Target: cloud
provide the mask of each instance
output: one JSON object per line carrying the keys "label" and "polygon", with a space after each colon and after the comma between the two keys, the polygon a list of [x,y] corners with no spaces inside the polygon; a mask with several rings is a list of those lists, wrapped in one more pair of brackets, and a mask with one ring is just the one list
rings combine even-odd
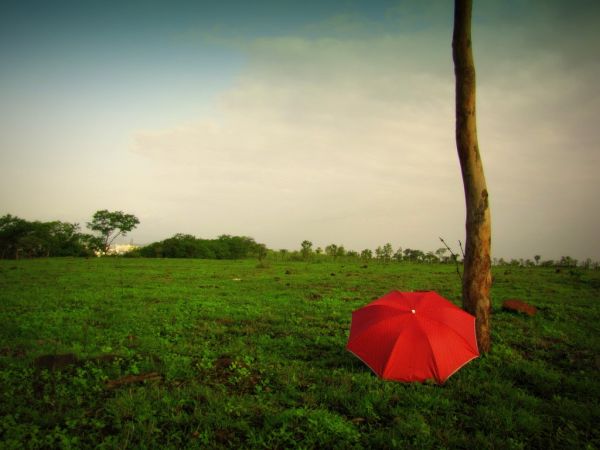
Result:
{"label": "cloud", "polygon": [[[268,37],[235,44],[246,53],[247,63],[233,87],[221,93],[214,114],[171,129],[140,131],[134,136],[133,151],[157,161],[172,181],[173,196],[162,200],[162,208],[198,205],[215,220],[211,222],[191,213],[188,219],[190,226],[201,221],[207,230],[234,232],[250,234],[274,247],[294,247],[303,239],[310,239],[321,245],[336,242],[358,249],[386,243],[429,249],[437,247],[439,234],[451,240],[463,239],[464,210],[460,175],[454,141],[454,83],[448,34],[413,31],[409,33],[340,38]],[[495,227],[494,243],[501,255],[530,257],[555,245],[557,239],[576,251],[590,251],[569,227],[584,220],[600,225],[599,215],[572,203],[576,199],[590,200],[600,192],[593,181],[599,161],[589,147],[599,136],[593,121],[599,106],[597,90],[590,90],[588,82],[598,67],[591,63],[580,70],[566,70],[561,51],[517,52],[513,61],[482,32],[479,87],[480,142],[490,186]],[[352,21],[337,19],[343,28],[357,28]],[[593,255],[600,255],[600,248],[592,248]]]}
{"label": "cloud", "polygon": [[[388,37],[363,41],[287,38],[257,40],[248,46],[249,64],[234,87],[221,95],[216,118],[206,118],[175,129],[140,132],[135,137],[134,151],[196,173],[192,188],[202,200],[207,189],[227,207],[254,203],[258,215],[244,219],[245,224],[256,229],[265,221],[292,231],[296,240],[301,237],[303,228],[317,222],[319,227],[354,228],[366,218],[383,214],[391,220],[432,203],[442,210],[446,204],[457,204],[448,192],[460,191],[452,133],[452,87],[449,80],[438,77],[438,68],[423,60],[409,58],[414,43]],[[372,246],[377,238],[369,235],[373,231],[364,229],[353,241]],[[400,239],[411,230],[402,230],[402,225],[394,224],[388,239]],[[438,191],[437,186],[447,186],[454,177],[454,189]],[[389,55],[403,53],[408,57],[395,59]],[[233,211],[231,219],[240,219]],[[316,226],[312,233],[321,234]]]}

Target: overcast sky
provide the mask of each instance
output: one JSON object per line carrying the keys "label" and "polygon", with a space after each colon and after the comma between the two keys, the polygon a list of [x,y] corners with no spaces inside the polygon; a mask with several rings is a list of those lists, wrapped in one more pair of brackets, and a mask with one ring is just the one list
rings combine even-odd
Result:
{"label": "overcast sky", "polygon": [[[297,249],[305,238],[320,246],[336,243],[358,251],[385,243],[429,251],[440,247],[439,235],[453,245],[464,238],[464,196],[454,138],[454,76],[451,55],[452,1],[188,1],[3,1],[0,8],[0,211],[31,220],[62,220],[84,224],[97,209],[121,210],[138,215],[142,224],[128,237],[145,244],[183,232],[210,239],[224,233],[250,236],[272,248]],[[596,1],[528,0],[474,1],[473,36],[477,76],[479,141],[490,194],[493,229],[493,257],[555,259],[563,255],[600,260],[599,154],[600,126],[600,3]]]}

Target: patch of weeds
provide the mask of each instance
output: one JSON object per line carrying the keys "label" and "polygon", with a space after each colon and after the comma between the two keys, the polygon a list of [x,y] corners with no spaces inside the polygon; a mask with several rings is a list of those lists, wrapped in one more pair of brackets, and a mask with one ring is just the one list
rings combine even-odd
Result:
{"label": "patch of weeds", "polygon": [[266,419],[265,430],[259,434],[252,433],[248,441],[253,445],[268,448],[335,448],[346,449],[359,447],[360,435],[353,423],[336,414],[323,409],[292,408],[283,411]]}

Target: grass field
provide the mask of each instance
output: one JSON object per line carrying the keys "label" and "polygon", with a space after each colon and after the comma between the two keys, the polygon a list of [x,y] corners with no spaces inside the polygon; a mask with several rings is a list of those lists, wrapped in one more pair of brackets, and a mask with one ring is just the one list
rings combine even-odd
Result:
{"label": "grass field", "polygon": [[[0,261],[0,448],[186,448],[544,448],[600,448],[600,272],[545,268],[494,268],[493,349],[489,354],[470,363],[442,385],[393,383],[379,380],[364,364],[345,350],[352,311],[391,290],[432,289],[459,305],[460,282],[452,265],[325,263],[273,262],[262,268],[254,261],[163,260],[107,258]],[[501,311],[500,304],[506,298],[518,298],[538,306],[539,312],[534,318]]]}

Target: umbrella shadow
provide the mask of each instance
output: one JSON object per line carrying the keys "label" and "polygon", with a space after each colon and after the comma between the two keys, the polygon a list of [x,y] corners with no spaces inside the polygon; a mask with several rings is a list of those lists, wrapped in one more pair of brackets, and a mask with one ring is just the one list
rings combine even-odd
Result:
{"label": "umbrella shadow", "polygon": [[366,371],[371,371],[366,367],[353,355],[347,350],[345,341],[341,344],[335,341],[325,342],[318,342],[314,341],[306,341],[301,351],[297,351],[293,359],[305,362],[315,367],[330,369],[338,369],[361,370],[363,366]]}

